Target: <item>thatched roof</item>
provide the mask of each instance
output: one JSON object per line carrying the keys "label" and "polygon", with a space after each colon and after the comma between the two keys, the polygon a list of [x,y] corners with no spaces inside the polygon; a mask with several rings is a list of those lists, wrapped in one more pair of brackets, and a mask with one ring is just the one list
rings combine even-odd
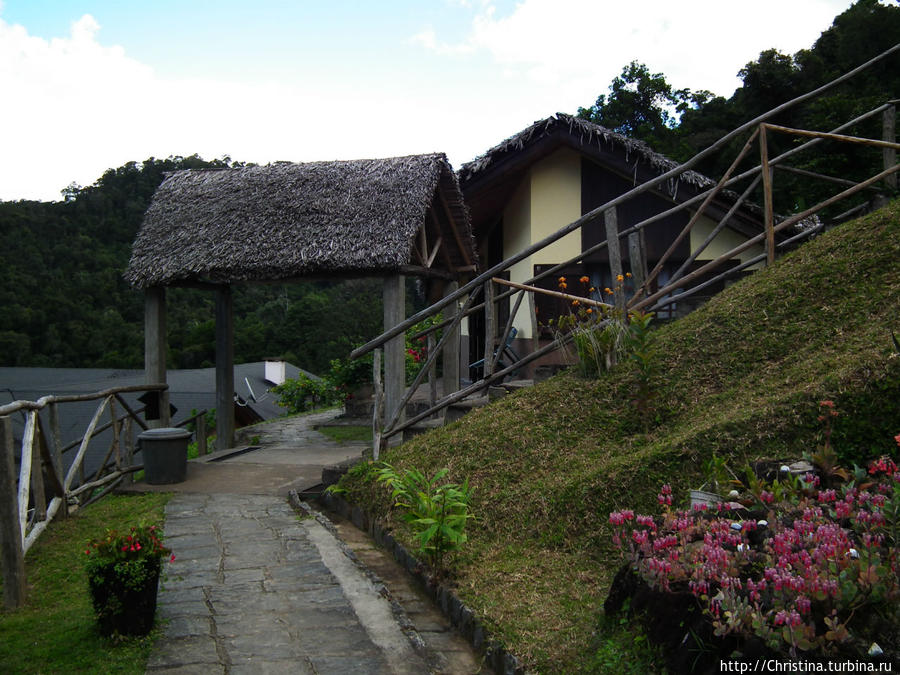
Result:
{"label": "thatched roof", "polygon": [[420,228],[427,227],[426,238],[432,242],[441,237],[444,249],[435,259],[442,268],[462,268],[476,261],[470,223],[455,174],[443,153],[383,159],[302,163],[286,163],[230,169],[177,171],[168,176],[155,193],[134,243],[125,279],[137,287],[196,282],[266,281],[325,274],[380,275],[420,262],[414,256]]}
{"label": "thatched roof", "polygon": [[[678,166],[676,162],[652,150],[645,142],[628,137],[591,122],[563,113],[558,114],[539,121],[502,142],[474,160],[463,165],[458,172],[462,185],[475,181],[509,156],[537,143],[544,138],[554,135],[569,136],[576,146],[583,149],[595,146],[600,153],[608,154],[612,152],[623,156],[625,162],[631,167],[636,180],[640,171],[648,169],[658,176]],[[700,188],[708,188],[714,185],[714,181],[694,171],[687,171],[671,181],[668,190],[674,196],[678,180]]]}
{"label": "thatched roof", "polygon": [[[563,113],[536,122],[461,167],[458,174],[476,233],[492,225],[525,174],[533,164],[561,147],[568,147],[586,156],[598,165],[619,175],[635,185],[643,183],[677,167],[678,163],[651,149],[645,142],[627,137],[597,124]],[[683,201],[715,186],[715,181],[695,171],[685,171],[659,185],[654,192],[674,202]],[[760,231],[762,224],[762,209],[745,201],[728,225],[748,235]],[[709,207],[710,211],[721,216],[739,196],[733,192],[723,189]]]}

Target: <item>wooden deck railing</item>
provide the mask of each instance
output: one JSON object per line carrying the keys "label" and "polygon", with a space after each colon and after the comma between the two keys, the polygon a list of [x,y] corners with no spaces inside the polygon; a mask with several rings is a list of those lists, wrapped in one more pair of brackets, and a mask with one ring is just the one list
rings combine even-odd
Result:
{"label": "wooden deck railing", "polygon": [[[694,209],[686,225],[650,272],[632,264],[636,291],[630,298],[618,292],[613,301],[621,316],[633,311],[656,312],[751,268],[773,263],[778,251],[794,245],[822,230],[824,224],[815,216],[824,209],[881,183],[890,192],[896,192],[898,171],[895,129],[897,99],[890,101],[827,132],[790,129],[768,123],[780,112],[815,98],[900,50],[899,44],[884,53],[822,87],[789,101],[737,128],[683,164],[629,190],[480,274],[430,307],[419,312],[350,354],[353,359],[375,349],[377,365],[382,345],[420,321],[465,298],[465,306],[451,318],[419,333],[417,337],[442,328],[451,333],[464,317],[483,310],[485,314],[485,352],[483,378],[459,391],[452,391],[426,410],[404,421],[403,410],[443,345],[431,351],[421,372],[395,410],[386,410],[383,428],[378,404],[375,416],[375,458],[387,439],[467,396],[483,390],[526,365],[566,345],[571,335],[540,347],[535,339],[534,350],[515,363],[499,369],[499,353],[494,353],[495,337],[500,334],[499,344],[504,345],[527,292],[534,327],[534,293],[548,293],[535,285],[542,279],[556,274],[607,248],[612,280],[623,273],[622,258],[623,239],[632,259],[647,260],[642,252],[640,232],[647,226],[686,209]],[[785,161],[798,153],[808,151],[824,140],[852,143],[882,149],[884,170],[858,184],[821,175],[811,176],[845,187],[841,192],[805,210],[776,221],[772,207],[775,169],[794,172]],[[715,186],[621,231],[617,225],[618,206],[683,174],[703,159],[745,135],[747,139],[735,160]],[[601,217],[605,220],[606,239],[532,277],[523,284],[511,284],[500,276],[520,261]],[[763,198],[763,231],[688,273],[689,269],[761,182]],[[656,282],[663,267],[722,190],[749,180],[728,211],[665,284]],[[884,134],[881,140],[859,138],[843,134],[846,129],[881,114]],[[776,157],[769,157],[767,133],[785,133],[808,139]],[[496,303],[514,295],[518,296],[502,331],[495,325]],[[760,162],[755,167],[733,175],[755,144],[759,149]],[[775,235],[801,223],[805,225],[779,242]],[[834,219],[838,221],[857,211],[854,207]],[[763,253],[747,257],[746,251],[754,247]],[[735,266],[734,262],[742,253],[746,259]],[[480,293],[483,302],[474,303]],[[496,286],[505,288],[498,294]]]}
{"label": "wooden deck railing", "polygon": [[[72,505],[84,506],[106,495],[124,479],[144,467],[135,461],[134,425],[145,431],[149,427],[140,415],[144,408],[132,409],[122,394],[138,392],[162,392],[168,388],[165,384],[145,384],[113,388],[88,394],[43,397],[35,401],[15,401],[0,407],[0,568],[2,572],[5,608],[21,606],[25,592],[24,555],[56,515],[66,513]],[[98,401],[98,405],[82,437],[65,445],[61,440],[59,407],[66,403]],[[109,429],[113,430],[110,445],[95,471],[85,474],[85,460],[92,438]],[[11,416],[17,413],[25,415],[25,421],[19,452],[15,446]],[[205,455],[205,411],[182,422],[182,426],[196,419],[200,450]],[[64,454],[76,449],[74,457],[65,471]],[[101,425],[105,412],[110,420]],[[40,415],[46,410],[46,420]]]}

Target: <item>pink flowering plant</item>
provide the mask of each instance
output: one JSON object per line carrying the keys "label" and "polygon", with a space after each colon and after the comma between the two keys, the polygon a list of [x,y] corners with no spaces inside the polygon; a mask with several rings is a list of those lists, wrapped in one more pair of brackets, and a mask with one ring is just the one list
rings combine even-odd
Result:
{"label": "pink flowering plant", "polygon": [[162,544],[161,530],[155,525],[132,526],[126,533],[108,529],[105,536],[89,542],[84,550],[85,564],[93,605],[102,634],[146,634],[152,626],[156,603],[157,587],[164,559],[173,562],[175,557],[171,550]]}
{"label": "pink flowering plant", "polygon": [[657,592],[686,591],[693,595],[718,637],[756,638],[777,653],[825,658],[837,654],[867,654],[876,638],[889,643],[884,631],[896,630],[900,592],[900,563],[897,552],[900,523],[900,472],[892,458],[882,457],[851,473],[828,467],[828,484],[818,472],[808,472],[805,477],[772,481],[753,480],[738,502],[724,502],[709,510],[705,505],[692,511],[674,509],[671,487],[664,485],[658,497],[662,516],[639,515],[630,510],[615,511],[609,515],[614,544],[624,553],[637,577]]}

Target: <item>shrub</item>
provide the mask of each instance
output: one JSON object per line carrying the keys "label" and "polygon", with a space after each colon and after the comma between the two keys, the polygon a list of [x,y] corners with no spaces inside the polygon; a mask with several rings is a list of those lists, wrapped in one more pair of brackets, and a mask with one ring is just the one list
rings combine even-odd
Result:
{"label": "shrub", "polygon": [[401,475],[389,463],[384,463],[376,473],[377,481],[391,488],[394,505],[404,510],[402,518],[415,531],[420,553],[424,554],[432,568],[438,572],[444,570],[445,554],[459,550],[467,541],[465,530],[467,521],[473,517],[468,511],[472,492],[466,480],[462,485],[454,483],[437,484],[449,473],[447,468],[440,470],[430,479],[417,469],[407,469]]}
{"label": "shrub", "polygon": [[657,498],[664,512],[659,518],[623,510],[610,514],[614,543],[624,552],[634,573],[652,589],[666,593],[689,591],[719,639],[731,635],[745,642],[754,639],[781,656],[825,658],[837,655],[860,658],[894,647],[900,595],[900,561],[896,552],[900,530],[900,473],[892,459],[884,457],[869,464],[868,472],[858,468],[851,474],[831,469],[828,488],[823,477],[811,471],[803,480],[763,486],[758,480],[754,486],[756,493],[744,495],[750,509],[733,509],[727,502],[714,512],[673,510],[671,490],[665,485]]}

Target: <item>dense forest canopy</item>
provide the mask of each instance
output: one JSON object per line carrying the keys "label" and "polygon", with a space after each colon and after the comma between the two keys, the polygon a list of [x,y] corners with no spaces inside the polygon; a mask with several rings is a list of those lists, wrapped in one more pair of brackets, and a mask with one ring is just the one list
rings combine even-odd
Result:
{"label": "dense forest canopy", "polygon": [[[0,201],[0,366],[102,367],[139,368],[143,363],[143,295],[127,286],[121,277],[145,209],[165,173],[176,169],[242,166],[228,158],[208,161],[196,155],[134,162],[106,171],[91,187],[68,186],[60,202]],[[790,56],[769,49],[739,71],[744,84],[727,100],[704,91],[674,90],[661,73],[652,73],[641,63],[631,62],[592,106],[578,110],[580,116],[648,142],[655,150],[683,161],[742,123],[865,62],[900,41],[900,7],[882,5],[876,0],[860,0],[837,17],[811,48]],[[381,284],[376,280],[343,281],[312,281],[283,285],[248,285],[235,287],[235,358],[239,363],[279,355],[312,372],[325,372],[331,359],[346,356],[352,346],[381,332]],[[900,58],[894,55],[813,103],[787,111],[776,122],[792,127],[827,130],[890,99],[900,98]],[[209,292],[176,288],[168,293],[170,368],[208,367],[214,362],[213,298]],[[879,170],[881,153],[824,143],[823,148],[795,163],[800,168],[859,180]],[[776,207],[786,213],[833,191],[833,187],[779,176],[779,185],[789,185]],[[719,177],[737,151],[711,156],[699,170]],[[856,135],[880,138],[880,118],[849,130]],[[777,139],[781,150],[789,147],[791,139]]]}
{"label": "dense forest canopy", "polygon": [[[143,295],[123,282],[122,273],[128,261],[132,243],[150,199],[167,172],[178,169],[241,166],[227,158],[207,161],[195,156],[152,159],[109,170],[91,187],[70,186],[63,191],[63,202],[0,202],[0,306],[0,357],[4,366],[100,367],[139,368],[143,366]],[[381,287],[377,280],[352,280],[336,282],[312,281],[281,285],[245,285],[235,287],[235,361],[254,361],[277,355],[313,372],[325,372],[331,359],[346,356],[354,344],[379,334],[382,320],[380,299]],[[214,364],[213,294],[199,290],[171,289],[168,294],[169,367],[176,368],[204,367]]]}
{"label": "dense forest canopy", "polygon": [[[743,84],[728,99],[703,91],[673,88],[662,73],[651,73],[646,65],[634,61],[626,66],[609,87],[609,93],[600,95],[592,106],[579,108],[578,116],[644,141],[655,150],[679,161],[685,161],[736,127],[804,93],[812,91],[900,43],[900,6],[884,5],[875,0],[860,0],[836,17],[831,27],[824,31],[812,47],[788,56],[773,49],[762,51],[757,60],[747,64],[738,72]],[[894,54],[807,104],[794,107],[780,114],[772,123],[800,129],[827,131],[900,96],[900,55]],[[882,169],[881,151],[829,141],[820,145],[814,153],[799,154],[791,165],[821,174],[860,181]],[[806,207],[835,192],[833,185],[780,173],[777,183],[783,188],[776,193],[776,207],[783,214]],[[746,139],[736,139],[730,148],[709,157],[696,168],[711,177],[721,177]],[[843,132],[852,135],[880,139],[882,122],[880,114]],[[775,134],[770,139],[771,157],[790,148],[796,139]],[[757,156],[747,158],[746,165],[759,162]]]}

